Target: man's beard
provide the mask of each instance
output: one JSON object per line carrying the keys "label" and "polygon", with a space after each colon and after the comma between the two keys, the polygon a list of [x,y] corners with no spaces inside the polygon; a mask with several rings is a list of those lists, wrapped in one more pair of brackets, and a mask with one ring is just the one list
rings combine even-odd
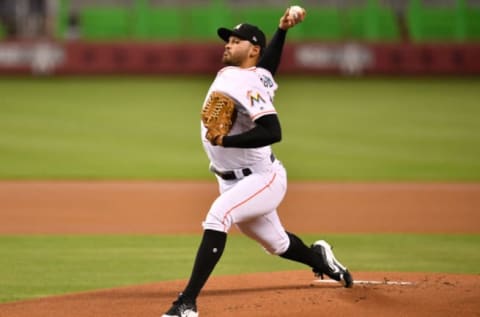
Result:
{"label": "man's beard", "polygon": [[239,59],[232,58],[232,54],[222,55],[222,62],[224,65],[231,66],[239,66],[241,63],[237,60]]}

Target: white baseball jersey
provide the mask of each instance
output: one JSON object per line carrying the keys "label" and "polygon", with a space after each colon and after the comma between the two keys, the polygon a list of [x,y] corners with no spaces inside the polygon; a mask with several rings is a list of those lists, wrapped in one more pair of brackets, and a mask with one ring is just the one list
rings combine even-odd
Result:
{"label": "white baseball jersey", "polygon": [[[227,94],[235,100],[235,106],[237,110],[237,117],[231,130],[229,135],[233,135],[248,131],[254,127],[254,121],[264,115],[277,113],[273,105],[274,93],[278,87],[269,71],[262,68],[252,67],[247,69],[243,69],[239,67],[228,66],[219,71],[214,81],[210,87],[204,102],[204,107],[209,96],[212,91],[218,91]],[[203,145],[212,165],[218,170],[223,171],[249,167],[254,165],[269,158],[271,153],[271,147],[267,146],[258,148],[225,148],[221,146],[213,146],[205,137],[206,129],[203,125],[201,130]]]}
{"label": "white baseball jersey", "polygon": [[[203,223],[203,229],[228,232],[233,224],[246,235],[258,242],[269,252],[273,254],[283,254],[289,246],[289,239],[280,220],[276,209],[283,199],[286,192],[287,184],[286,170],[279,160],[271,161],[271,146],[255,148],[225,148],[221,146],[214,146],[205,138],[206,130],[202,123],[201,129],[203,145],[212,165],[219,171],[231,171],[250,167],[253,173],[249,176],[234,180],[224,180],[217,176],[221,195],[214,201]],[[235,101],[235,106],[237,110],[237,117],[229,135],[235,135],[252,129],[255,125],[254,121],[264,115],[276,113],[273,103],[274,94],[277,86],[270,72],[262,68],[255,67],[244,69],[237,67],[225,67],[219,71],[208,92],[205,103],[212,91],[218,91],[230,95]]]}

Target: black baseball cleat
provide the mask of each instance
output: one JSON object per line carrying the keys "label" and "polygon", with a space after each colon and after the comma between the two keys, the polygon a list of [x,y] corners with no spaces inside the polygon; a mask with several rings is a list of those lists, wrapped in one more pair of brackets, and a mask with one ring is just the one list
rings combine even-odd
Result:
{"label": "black baseball cleat", "polygon": [[177,300],[173,302],[172,306],[166,313],[161,316],[164,317],[197,317],[199,316],[196,305],[195,301],[189,300],[185,298],[184,298],[182,294],[180,294]]}
{"label": "black baseball cleat", "polygon": [[353,286],[353,279],[350,273],[347,268],[340,263],[335,257],[332,251],[332,247],[324,240],[319,240],[314,243],[311,247],[313,251],[319,255],[323,262],[322,268],[314,268],[313,271],[315,275],[323,279],[323,274],[327,275],[328,277],[341,283],[344,287],[349,288]]}

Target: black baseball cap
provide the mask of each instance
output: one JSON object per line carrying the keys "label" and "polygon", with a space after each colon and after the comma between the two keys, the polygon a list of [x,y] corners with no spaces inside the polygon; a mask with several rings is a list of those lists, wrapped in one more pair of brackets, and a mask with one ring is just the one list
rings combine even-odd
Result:
{"label": "black baseball cap", "polygon": [[266,38],[264,33],[256,26],[247,23],[243,23],[236,26],[231,30],[223,27],[218,29],[217,33],[221,39],[228,43],[230,36],[235,36],[242,39],[250,42],[255,45],[260,45],[261,49],[265,48],[266,44]]}

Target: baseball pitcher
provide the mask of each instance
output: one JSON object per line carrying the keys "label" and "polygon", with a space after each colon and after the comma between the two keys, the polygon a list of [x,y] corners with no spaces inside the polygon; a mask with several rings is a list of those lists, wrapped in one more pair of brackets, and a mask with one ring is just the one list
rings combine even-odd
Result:
{"label": "baseball pitcher", "polygon": [[285,195],[287,188],[286,170],[278,158],[273,154],[271,144],[281,141],[282,136],[281,127],[274,104],[275,91],[279,88],[273,77],[279,64],[287,30],[305,19],[305,10],[298,11],[292,14],[288,8],[280,19],[279,26],[268,47],[263,32],[255,26],[245,23],[237,25],[232,29],[218,28],[218,36],[226,42],[222,61],[226,66],[218,72],[206,95],[201,112],[201,137],[205,151],[210,161],[210,169],[218,180],[220,194],[211,206],[203,223],[204,232],[196,257],[192,273],[187,285],[163,317],[198,317],[196,299],[223,253],[226,243],[227,234],[233,225],[246,235],[261,244],[269,253],[291,260],[303,263],[310,267],[316,275],[320,276],[324,274],[348,287],[353,286],[353,279],[348,270],[336,260],[329,244],[323,240],[319,240],[309,247],[297,236],[285,230],[279,218],[277,210]]}

